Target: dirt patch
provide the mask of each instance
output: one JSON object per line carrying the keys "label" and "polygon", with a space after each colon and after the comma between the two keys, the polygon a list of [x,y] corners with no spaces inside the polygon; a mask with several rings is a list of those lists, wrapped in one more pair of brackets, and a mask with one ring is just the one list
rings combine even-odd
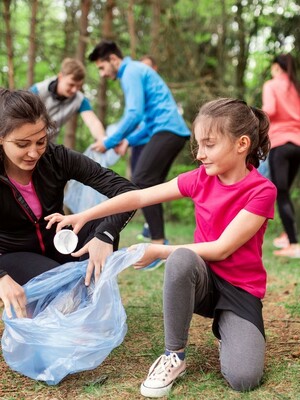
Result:
{"label": "dirt patch", "polygon": [[[84,400],[100,398],[129,400],[142,398],[138,395],[139,385],[149,367],[149,357],[154,360],[156,355],[151,353],[153,347],[153,341],[159,341],[163,344],[163,331],[159,328],[156,332],[150,331],[148,335],[134,328],[140,318],[147,314],[147,310],[142,310],[138,316],[136,311],[130,311],[128,320],[129,324],[129,332],[122,346],[117,349],[102,365],[94,370],[72,375],[63,380],[59,386],[51,387],[34,381],[11,371],[0,355],[0,398],[22,400],[70,400]],[[270,291],[264,300],[264,315],[267,338],[266,371],[275,364],[290,363],[295,365],[300,357],[300,318],[292,317],[284,306],[290,296],[295,290],[295,283],[291,282],[279,292]],[[211,334],[211,320],[194,315],[190,332],[189,357],[189,375],[199,374],[199,365],[202,373],[208,373],[219,374],[218,344]],[[285,382],[279,382],[277,388],[278,392],[288,394],[289,388]],[[104,385],[102,390],[101,379],[103,383],[108,376],[110,389],[109,395],[105,395]],[[162,315],[159,313],[152,316],[153,324],[156,320],[158,326],[162,324]],[[272,386],[273,382],[266,379],[265,386]],[[94,384],[99,387],[99,392],[92,390]],[[1,336],[3,329],[2,322],[0,328]]]}

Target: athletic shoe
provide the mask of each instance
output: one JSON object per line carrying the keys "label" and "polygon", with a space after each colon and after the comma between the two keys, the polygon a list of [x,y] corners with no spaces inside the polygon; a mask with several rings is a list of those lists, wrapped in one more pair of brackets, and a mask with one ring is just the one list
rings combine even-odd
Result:
{"label": "athletic shoe", "polygon": [[146,379],[141,385],[141,394],[146,397],[155,398],[159,398],[168,395],[171,389],[173,384],[176,379],[184,374],[186,369],[186,364],[185,360],[180,360],[176,353],[170,353],[170,355],[161,355],[152,365],[149,370],[148,375]]}
{"label": "athletic shoe", "polygon": [[144,222],[143,231],[136,236],[136,238],[138,241],[147,242],[151,240],[150,229],[149,231],[149,226],[146,222],[145,224]]}
{"label": "athletic shoe", "polygon": [[160,267],[165,261],[161,259],[156,259],[156,260],[152,262],[152,263],[141,269],[142,270],[150,270],[152,271]]}
{"label": "athletic shoe", "polygon": [[284,231],[281,235],[273,240],[273,246],[281,249],[286,248],[290,245],[288,237],[286,233]]}
{"label": "athletic shoe", "polygon": [[[142,270],[150,270],[152,271],[160,267],[165,261],[165,260],[159,258],[155,260],[152,263],[141,269]],[[168,243],[170,242],[166,239],[165,239],[163,244],[166,245],[170,244]]]}

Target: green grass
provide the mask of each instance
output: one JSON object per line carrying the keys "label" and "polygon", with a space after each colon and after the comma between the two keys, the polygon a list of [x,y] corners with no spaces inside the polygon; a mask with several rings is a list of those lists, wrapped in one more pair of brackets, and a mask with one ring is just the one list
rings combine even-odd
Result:
{"label": "green grass", "polygon": [[[211,332],[211,320],[195,316],[192,322],[187,356],[188,370],[186,375],[175,384],[169,399],[173,400],[218,400],[222,399],[263,400],[300,400],[299,378],[300,374],[299,352],[300,324],[299,299],[299,281],[300,269],[299,260],[278,259],[273,256],[272,239],[280,228],[275,221],[267,232],[264,248],[264,260],[269,275],[267,296],[264,301],[264,314],[267,337],[267,353],[264,379],[262,385],[257,389],[248,393],[236,393],[228,387],[220,374],[217,342]],[[127,400],[141,399],[139,392],[139,386],[147,373],[149,367],[156,357],[160,355],[164,348],[162,302],[162,292],[164,267],[152,271],[139,271],[129,268],[119,275],[119,287],[127,315],[128,333],[122,345],[115,349],[105,361],[97,369],[69,376],[57,386],[51,387],[22,376],[10,370],[0,356],[0,400],[94,400],[98,399]],[[191,242],[193,237],[193,225],[167,222],[166,227],[166,235],[171,243],[184,243]],[[122,233],[121,248],[136,243],[136,236],[142,228],[143,220],[139,212]]]}

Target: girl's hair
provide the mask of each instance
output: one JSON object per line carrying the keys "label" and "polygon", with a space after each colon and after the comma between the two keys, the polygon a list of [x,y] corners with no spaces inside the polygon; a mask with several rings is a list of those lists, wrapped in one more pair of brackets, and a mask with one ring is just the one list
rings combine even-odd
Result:
{"label": "girl's hair", "polygon": [[246,164],[252,164],[256,169],[259,165],[260,160],[265,160],[270,149],[270,142],[268,134],[269,126],[269,118],[263,111],[257,108],[248,106],[247,103],[241,100],[228,98],[221,98],[209,102],[203,105],[200,109],[198,114],[195,119],[193,126],[193,133],[197,124],[202,124],[202,128],[209,134],[213,130],[225,135],[229,135],[234,140],[244,135],[248,136],[251,142],[248,154],[246,158]]}
{"label": "girl's hair", "polygon": [[300,97],[300,84],[297,80],[296,67],[295,62],[291,54],[283,54],[276,56],[273,61],[273,64],[276,63],[286,72],[291,82],[292,82],[296,89]]}

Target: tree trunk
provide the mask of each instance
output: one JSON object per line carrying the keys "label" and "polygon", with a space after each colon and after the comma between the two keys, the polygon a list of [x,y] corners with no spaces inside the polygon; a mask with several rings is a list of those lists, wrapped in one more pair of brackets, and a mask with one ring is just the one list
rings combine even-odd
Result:
{"label": "tree trunk", "polygon": [[71,2],[68,0],[64,0],[65,10],[66,14],[66,18],[64,24],[64,48],[63,53],[65,57],[73,57],[76,52],[77,47],[75,43],[77,43],[77,29],[74,29],[74,27],[77,27],[78,23],[76,16],[79,11],[76,2]]}
{"label": "tree trunk", "polygon": [[38,0],[32,0],[30,4],[31,4],[31,9],[30,34],[29,40],[28,59],[27,81],[27,87],[29,87],[33,85],[34,81],[34,70],[36,51],[36,30],[37,16],[38,4]]}
{"label": "tree trunk", "polygon": [[217,70],[219,83],[223,89],[225,79],[224,72],[224,65],[226,65],[226,50],[225,45],[227,34],[227,16],[226,9],[225,0],[221,0],[221,7],[222,11],[221,16],[221,24],[219,24],[218,29],[218,37],[217,58],[218,58],[217,65]]}
{"label": "tree trunk", "polygon": [[[113,25],[113,10],[116,5],[115,0],[107,0],[103,21],[103,25],[102,36],[105,39],[113,39],[114,36],[112,27]],[[106,118],[107,106],[107,93],[106,95],[107,87],[107,79],[100,78],[98,89],[98,100],[99,108],[98,115],[100,120],[104,123]]]}
{"label": "tree trunk", "polygon": [[[76,58],[84,63],[85,59],[85,55],[86,47],[88,39],[88,17],[91,6],[91,0],[81,0],[81,4],[80,8],[81,12],[81,15],[79,23],[80,29],[80,35],[76,52]],[[76,113],[67,123],[65,127],[65,131],[64,142],[65,146],[74,149],[76,144],[76,133],[78,120],[78,116]]]}
{"label": "tree trunk", "polygon": [[6,33],[5,31],[6,43],[7,52],[8,74],[8,83],[9,89],[14,89],[14,75],[13,54],[13,43],[12,39],[11,22],[11,16],[10,12],[11,0],[3,0],[4,4],[4,11],[3,15],[4,17],[5,27]]}
{"label": "tree trunk", "polygon": [[129,0],[128,10],[127,15],[128,24],[128,28],[130,39],[130,53],[132,58],[135,59],[136,57],[136,47],[137,43],[135,29],[134,10],[134,0]]}
{"label": "tree trunk", "polygon": [[241,1],[237,1],[236,5],[237,7],[237,15],[236,19],[238,24],[238,39],[239,49],[238,58],[238,62],[236,70],[236,76],[237,96],[242,99],[244,98],[245,90],[245,85],[244,78],[246,67],[247,61],[246,38],[245,24],[242,16],[243,6]]}
{"label": "tree trunk", "polygon": [[90,0],[81,0],[81,7],[80,30],[80,35],[77,48],[76,57],[85,64],[85,56],[86,48],[88,41],[89,34],[88,33],[88,17],[91,7],[92,1]]}
{"label": "tree trunk", "polygon": [[150,54],[156,59],[158,59],[159,54],[158,53],[158,45],[160,37],[160,27],[161,7],[160,0],[152,0],[152,18],[150,35],[151,37]]}

